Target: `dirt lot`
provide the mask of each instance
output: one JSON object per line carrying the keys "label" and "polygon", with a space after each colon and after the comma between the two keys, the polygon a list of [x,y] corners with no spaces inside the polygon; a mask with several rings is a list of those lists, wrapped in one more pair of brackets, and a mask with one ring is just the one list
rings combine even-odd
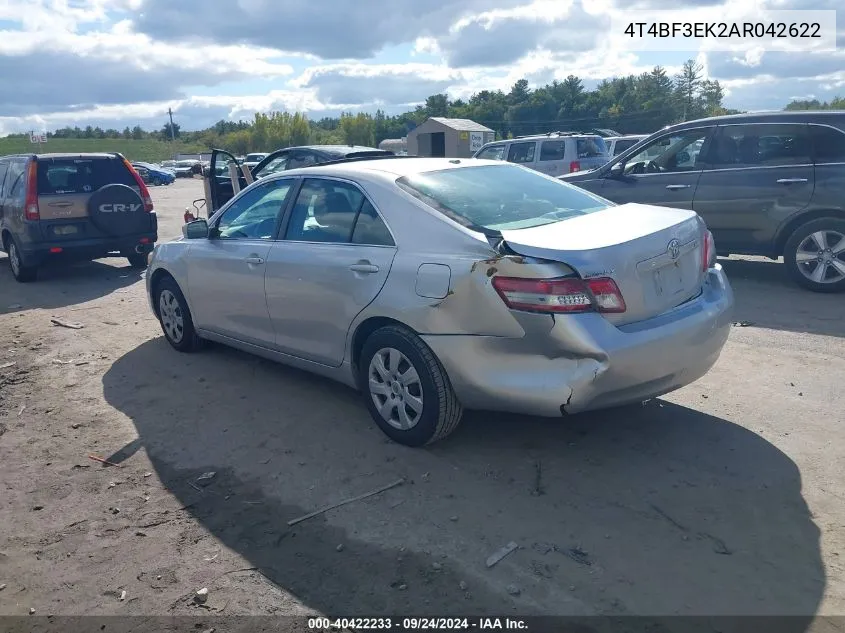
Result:
{"label": "dirt lot", "polygon": [[[845,342],[844,297],[804,293],[783,280],[780,265],[762,260],[724,260],[738,299],[737,326],[716,368],[696,384],[633,412],[585,414],[568,420],[541,420],[474,412],[451,439],[423,451],[386,442],[353,392],[327,381],[217,346],[196,355],[179,355],[168,346],[147,306],[142,276],[117,258],[51,271],[35,284],[19,285],[0,261],[0,583],[0,614],[195,614],[275,614],[327,612],[337,615],[406,613],[631,614],[845,614]],[[178,235],[184,206],[202,193],[198,180],[153,189],[163,239]],[[291,519],[402,478],[407,484],[288,527]],[[512,540],[520,548],[490,569],[487,556]],[[196,589],[210,589],[204,610],[190,603]],[[81,322],[82,330],[54,326],[51,316]],[[205,487],[194,482],[207,470],[217,473]],[[122,467],[106,467],[88,458],[93,453]]]}

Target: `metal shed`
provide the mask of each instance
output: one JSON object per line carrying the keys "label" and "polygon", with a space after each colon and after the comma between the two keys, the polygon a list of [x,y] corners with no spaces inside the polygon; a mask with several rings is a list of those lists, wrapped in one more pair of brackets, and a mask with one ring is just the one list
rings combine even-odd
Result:
{"label": "metal shed", "polygon": [[407,154],[407,138],[404,137],[399,139],[384,139],[378,144],[378,148],[384,150],[391,151],[398,155]]}
{"label": "metal shed", "polygon": [[413,156],[463,158],[471,157],[477,149],[486,143],[495,141],[495,131],[469,119],[458,119],[438,117],[431,117],[407,134],[408,154]]}

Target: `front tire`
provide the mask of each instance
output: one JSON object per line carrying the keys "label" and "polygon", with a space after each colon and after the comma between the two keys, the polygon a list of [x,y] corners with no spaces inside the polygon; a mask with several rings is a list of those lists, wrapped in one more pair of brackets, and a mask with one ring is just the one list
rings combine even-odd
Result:
{"label": "front tire", "polygon": [[184,296],[176,282],[171,277],[167,277],[158,283],[154,295],[157,308],[157,314],[165,337],[172,347],[178,351],[188,353],[200,349],[203,340],[195,332],[191,314]]}
{"label": "front tire", "polygon": [[38,271],[37,267],[24,265],[18,246],[14,238],[9,236],[7,247],[8,257],[11,271],[13,276],[18,282],[23,283],[31,282],[36,280]]}
{"label": "front tire", "polygon": [[802,225],[788,239],[784,248],[784,261],[792,278],[801,286],[815,292],[828,293],[845,291],[845,220],[834,218],[821,218]]}
{"label": "front tire", "polygon": [[396,442],[413,447],[418,447],[443,439],[456,429],[462,417],[463,409],[442,366],[432,352],[416,334],[401,326],[388,326],[375,331],[365,342],[359,362],[359,385],[371,416],[382,431]]}

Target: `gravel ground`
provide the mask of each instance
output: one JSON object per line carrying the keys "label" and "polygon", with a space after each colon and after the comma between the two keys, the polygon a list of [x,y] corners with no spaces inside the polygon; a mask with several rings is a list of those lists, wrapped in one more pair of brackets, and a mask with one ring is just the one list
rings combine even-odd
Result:
{"label": "gravel ground", "polygon": [[[697,383],[634,411],[586,414],[563,421],[474,412],[451,438],[426,450],[409,449],[387,442],[353,392],[325,380],[215,345],[198,355],[181,355],[169,348],[146,303],[142,275],[117,259],[51,270],[35,284],[19,285],[0,261],[0,614],[220,614],[570,614],[776,614],[780,615],[845,614],[845,449],[845,326],[842,297],[805,293],[783,279],[781,265],[761,259],[723,259],[737,294],[739,321],[716,368]],[[200,181],[184,180],[153,190],[163,240],[178,235],[185,206],[203,193]],[[287,521],[335,502],[387,485],[401,477],[405,484],[288,527]],[[492,568],[484,566],[488,555],[512,541],[520,547]],[[52,325],[52,316],[82,323],[82,330]],[[195,591],[209,588],[207,604],[192,604]],[[88,455],[106,458],[120,467],[105,466]]]}

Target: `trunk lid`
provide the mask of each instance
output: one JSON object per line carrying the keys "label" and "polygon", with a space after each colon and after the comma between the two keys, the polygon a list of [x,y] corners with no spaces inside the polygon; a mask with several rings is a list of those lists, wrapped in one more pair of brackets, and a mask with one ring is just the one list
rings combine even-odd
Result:
{"label": "trunk lid", "polygon": [[672,309],[697,295],[703,282],[703,223],[693,211],[630,203],[611,207],[583,216],[533,228],[501,231],[503,238],[510,249],[521,255],[562,262],[573,268],[582,278],[609,277],[616,281],[628,308],[625,313],[604,315],[617,326],[644,320]]}

